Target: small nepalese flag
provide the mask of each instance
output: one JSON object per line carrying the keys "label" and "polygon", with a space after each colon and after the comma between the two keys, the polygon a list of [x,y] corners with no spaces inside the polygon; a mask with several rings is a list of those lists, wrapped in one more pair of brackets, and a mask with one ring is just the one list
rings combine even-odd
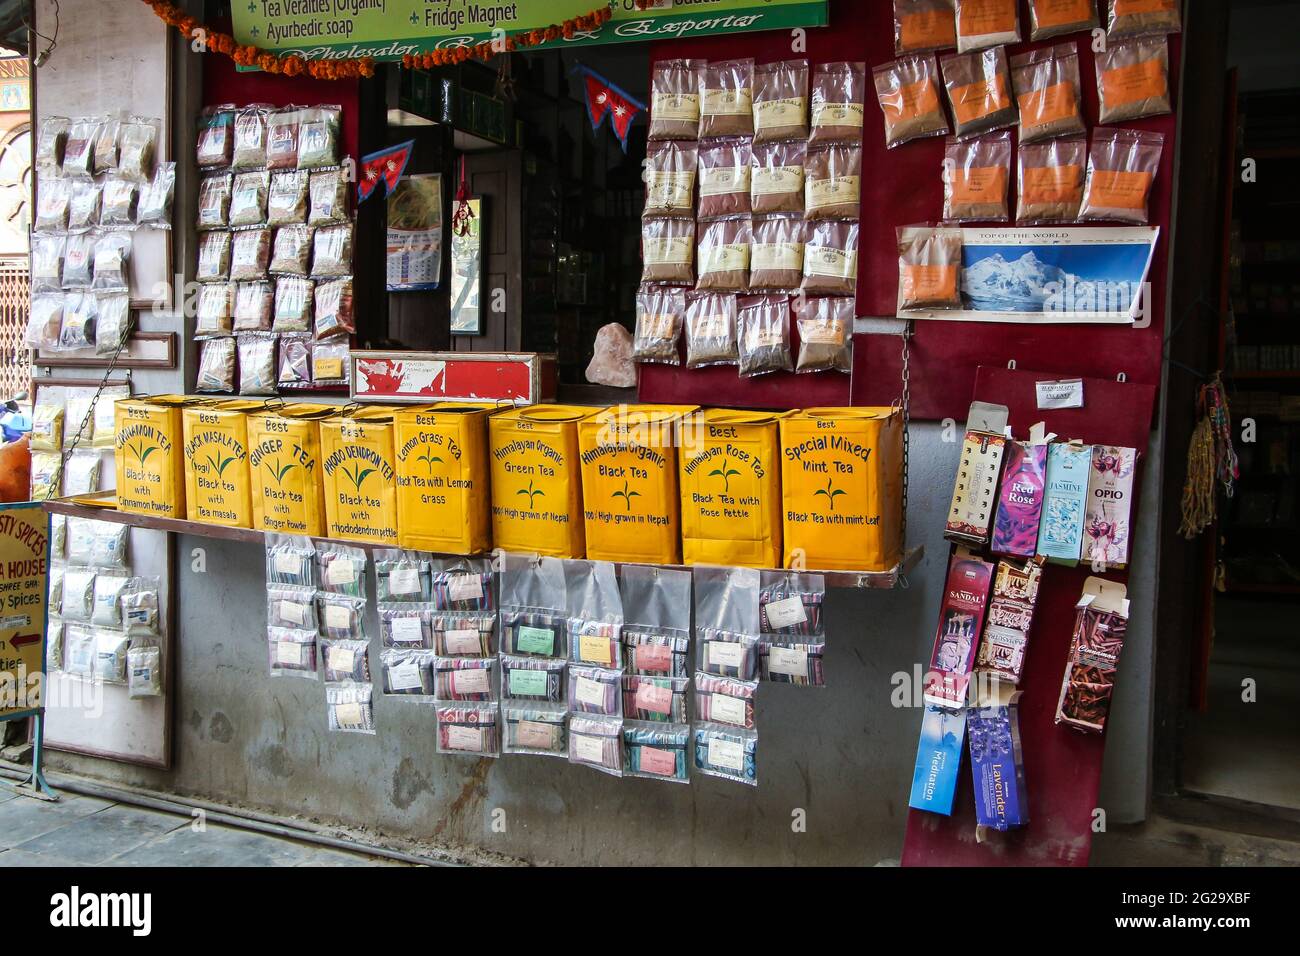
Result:
{"label": "small nepalese flag", "polygon": [[385,184],[385,196],[389,195],[396,186],[408,163],[413,150],[414,139],[364,156],[361,160],[357,183],[357,203],[363,202],[372,195],[381,182]]}
{"label": "small nepalese flag", "polygon": [[624,151],[627,152],[627,135],[634,117],[646,109],[645,105],[582,64],[577,64],[573,72],[581,72],[584,78],[586,103],[594,130],[599,128],[606,115],[610,115],[610,121]]}

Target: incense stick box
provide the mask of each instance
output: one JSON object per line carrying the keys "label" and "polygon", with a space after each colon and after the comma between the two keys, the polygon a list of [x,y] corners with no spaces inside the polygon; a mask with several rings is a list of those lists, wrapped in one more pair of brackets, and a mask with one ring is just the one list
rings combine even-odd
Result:
{"label": "incense stick box", "polygon": [[1038,554],[1053,562],[1072,566],[1078,563],[1082,542],[1084,514],[1087,503],[1093,448],[1076,443],[1056,443],[1049,446],[1042,518],[1037,547]]}
{"label": "incense stick box", "polygon": [[1005,464],[999,495],[998,507],[991,538],[991,550],[997,554],[1024,557],[1031,557],[1036,553],[1046,474],[1047,445],[1042,439],[1041,426],[1035,426],[1035,435],[1027,442],[1012,441],[1008,443],[1005,455]]}
{"label": "incense stick box", "polygon": [[930,667],[925,677],[924,699],[926,703],[949,708],[965,707],[966,696],[993,577],[993,565],[958,547],[951,558]]}
{"label": "incense stick box", "polygon": [[1104,732],[1127,627],[1128,604],[1125,585],[1090,576],[1085,582],[1083,594],[1076,606],[1076,618],[1055,720],[1082,732],[1100,733]]}
{"label": "incense stick box", "polygon": [[1081,556],[1084,561],[1094,565],[1095,570],[1125,568],[1129,559],[1130,521],[1133,480],[1137,454],[1134,448],[1098,445],[1093,447]]}
{"label": "incense stick box", "polygon": [[1029,818],[1018,717],[1019,692],[1015,692],[1007,702],[972,708],[968,718],[969,742],[977,824],[1002,831],[1025,825]]}
{"label": "incense stick box", "polygon": [[976,671],[995,675],[1000,680],[1013,685],[1018,684],[1022,675],[1030,628],[1032,623],[1042,570],[1041,558],[1022,563],[1003,560],[998,562],[986,623],[977,654]]}
{"label": "incense stick box", "polygon": [[967,718],[966,709],[954,710],[927,704],[923,709],[922,725],[909,802],[911,808],[951,816],[965,736]]}
{"label": "incense stick box", "polygon": [[980,546],[986,543],[997,501],[998,482],[1006,441],[1004,433],[1009,414],[1005,406],[976,402],[971,405],[945,531],[945,538]]}

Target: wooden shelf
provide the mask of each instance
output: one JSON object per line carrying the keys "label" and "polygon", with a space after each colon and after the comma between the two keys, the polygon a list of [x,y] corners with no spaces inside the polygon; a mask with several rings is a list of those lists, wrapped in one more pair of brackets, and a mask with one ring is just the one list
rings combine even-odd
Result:
{"label": "wooden shelf", "polygon": [[[163,518],[118,511],[115,506],[115,493],[110,491],[73,498],[52,499],[42,503],[48,513],[113,522],[145,529],[264,545],[266,533],[258,530],[229,527],[180,519]],[[924,546],[916,545],[906,550],[900,563],[888,571],[852,571],[801,569],[802,573],[812,573],[824,575],[826,587],[862,589],[891,589],[899,586],[907,572],[916,567],[924,553]],[[358,547],[370,552],[396,546],[376,544],[352,540],[314,537],[313,541],[322,541]],[[689,571],[689,565],[654,565]]]}

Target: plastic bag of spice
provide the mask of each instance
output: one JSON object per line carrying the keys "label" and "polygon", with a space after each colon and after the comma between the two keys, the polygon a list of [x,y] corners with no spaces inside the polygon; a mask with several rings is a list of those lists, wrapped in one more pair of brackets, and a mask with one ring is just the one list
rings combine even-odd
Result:
{"label": "plastic bag of spice", "polygon": [[297,165],[298,169],[312,169],[337,165],[339,161],[338,141],[342,107],[335,105],[326,105],[303,111],[299,128]]}
{"label": "plastic bag of spice", "polygon": [[788,297],[783,295],[742,296],[737,303],[739,375],[747,378],[778,371],[793,371],[790,341],[790,302]]}
{"label": "plastic bag of spice", "polygon": [[876,67],[872,72],[878,100],[884,116],[885,146],[891,149],[915,139],[949,134],[950,127],[940,102],[938,65],[935,56],[906,56]]}
{"label": "plastic bag of spice", "polygon": [[1180,0],[1107,0],[1108,13],[1107,24],[1107,36],[1112,37],[1133,36],[1137,35],[1179,33],[1181,29]]}
{"label": "plastic bag of spice", "polygon": [[676,216],[689,217],[694,215],[693,199],[699,152],[695,144],[672,141],[663,141],[648,144],[645,174],[645,204],[643,216]]}
{"label": "plastic bag of spice", "polygon": [[196,163],[202,169],[229,167],[232,151],[232,131],[234,115],[234,107],[230,104],[205,108],[200,116],[196,144]]}
{"label": "plastic bag of spice", "polygon": [[859,144],[862,138],[866,97],[865,63],[860,62],[831,62],[817,65],[813,73],[811,96],[811,124],[808,142],[810,147],[834,143]]}
{"label": "plastic bag of spice", "polygon": [[754,70],[754,144],[787,140],[806,139],[809,133],[808,115],[809,63],[805,58],[757,65]]}
{"label": "plastic bag of spice", "polygon": [[97,120],[87,119],[78,119],[70,124],[63,154],[62,173],[65,177],[88,178],[92,177],[94,144],[99,124]]}
{"label": "plastic bag of spice", "polygon": [[1021,38],[1018,17],[1018,0],[956,0],[956,26],[958,51],[962,53],[1002,45],[1019,42]]}
{"label": "plastic bag of spice", "polygon": [[199,368],[196,383],[196,392],[233,392],[235,385],[236,340],[232,337],[207,339],[201,344]]}
{"label": "plastic bag of spice", "polygon": [[85,289],[91,287],[93,280],[93,264],[98,238],[95,233],[80,233],[66,236],[62,281],[64,289]]}
{"label": "plastic bag of spice", "polygon": [[273,226],[299,224],[307,222],[309,173],[305,171],[293,170],[272,173],[268,200],[267,215],[268,223]]}
{"label": "plastic bag of spice", "polygon": [[794,309],[797,330],[800,342],[795,369],[797,373],[823,371],[852,372],[852,338],[854,314],[854,299],[845,297],[800,297],[795,300]]}
{"label": "plastic bag of spice", "polygon": [[276,373],[276,336],[271,333],[261,332],[238,336],[237,342],[239,375],[239,395],[272,395],[276,393],[277,378]]}
{"label": "plastic bag of spice", "polygon": [[71,198],[71,183],[65,179],[45,177],[38,180],[37,191],[37,209],[34,229],[38,232],[57,232],[67,228]]}
{"label": "plastic bag of spice", "polygon": [[136,223],[136,214],[139,197],[139,185],[131,180],[111,176],[104,179],[99,221],[102,225],[120,227],[134,227]]}
{"label": "plastic bag of spice", "polygon": [[719,220],[704,224],[700,233],[697,255],[697,289],[742,291],[748,288],[749,257],[752,234],[750,219],[746,218]]}
{"label": "plastic bag of spice", "polygon": [[72,180],[68,211],[68,229],[72,231],[83,231],[91,228],[99,222],[103,186],[91,180]]}
{"label": "plastic bag of spice", "polygon": [[130,284],[130,269],[129,262],[132,250],[132,237],[130,233],[120,232],[110,232],[99,236],[95,243],[94,250],[91,285],[93,289],[103,291],[128,291]]}
{"label": "plastic bag of spice", "polygon": [[353,232],[351,223],[327,227],[318,228],[313,236],[312,275],[316,277],[337,277],[349,275],[352,269],[352,254]]}
{"label": "plastic bag of spice", "polygon": [[352,279],[348,277],[317,284],[314,294],[314,319],[315,339],[320,340],[349,335],[355,332]]}
{"label": "plastic bag of spice", "polygon": [[1030,143],[1061,136],[1086,133],[1086,127],[1081,111],[1079,66],[1077,48],[1074,43],[1068,42],[1017,55],[1010,59],[1012,81],[1020,116],[1019,139],[1020,143]]}
{"label": "plastic bag of spice", "polygon": [[962,248],[962,231],[958,228],[939,228],[922,225],[911,225],[897,228],[899,274],[898,311],[960,309],[962,304],[960,294],[960,275]]}
{"label": "plastic bag of spice", "polygon": [[657,61],[652,65],[651,80],[651,106],[647,139],[652,140],[694,140],[698,137],[700,119],[699,74],[707,64],[704,60],[675,59]]}
{"label": "plastic bag of spice", "polygon": [[323,170],[309,173],[309,193],[310,201],[308,223],[313,226],[329,225],[348,221],[348,200],[350,189],[349,184],[342,170]]}
{"label": "plastic bag of spice", "polygon": [[282,386],[295,387],[311,383],[311,346],[308,337],[304,335],[283,335],[280,341],[280,356],[277,382]]}
{"label": "plastic bag of spice", "polygon": [[157,119],[133,116],[121,127],[118,172],[120,176],[140,182],[148,182],[154,172],[156,147],[159,136],[159,124]]}
{"label": "plastic bag of spice", "polygon": [[218,335],[229,335],[232,330],[232,313],[233,293],[231,283],[207,283],[200,287],[199,296],[196,308],[196,323],[194,333],[194,337],[208,337]]}
{"label": "plastic bag of spice", "polygon": [[818,222],[809,227],[804,252],[802,288],[805,292],[852,296],[856,294],[859,227],[856,221]]}
{"label": "plastic bag of spice", "polygon": [[173,161],[159,164],[151,181],[140,189],[137,206],[137,216],[136,220],[138,225],[168,230],[172,228],[171,218],[176,178],[176,165]]}
{"label": "plastic bag of spice", "polygon": [[803,142],[792,141],[759,145],[752,148],[752,166],[750,186],[752,211],[756,214],[785,213],[802,213],[804,209],[804,194],[806,147]]}
{"label": "plastic bag of spice", "polygon": [[234,232],[232,246],[230,278],[239,281],[248,281],[264,278],[267,273],[271,247],[271,230],[267,228],[257,228]]}
{"label": "plastic bag of spice", "polygon": [[685,295],[682,290],[663,287],[646,286],[639,290],[636,297],[637,316],[633,345],[633,359],[638,362],[679,365],[678,339],[683,325],[685,308]]}
{"label": "plastic bag of spice", "polygon": [[1013,98],[1007,56],[1004,46],[991,49],[967,54],[952,54],[941,58],[944,82],[956,127],[954,131],[958,137],[963,138],[1014,125],[1018,118]]}
{"label": "plastic bag of spice", "polygon": [[1010,218],[1007,199],[1011,162],[1011,133],[1004,131],[968,140],[949,138],[945,145],[943,180],[944,188],[944,219],[953,222],[994,221],[1003,223]]}
{"label": "plastic bag of spice", "polygon": [[[116,352],[124,337],[129,333],[130,328],[129,293],[110,293],[97,295],[96,355],[111,355]],[[111,409],[109,415],[111,420],[112,414]]]}
{"label": "plastic bag of spice", "polygon": [[290,106],[270,112],[267,118],[266,145],[266,166],[272,170],[283,169],[293,169],[297,166],[298,139],[301,111],[298,107]]}
{"label": "plastic bag of spice", "polygon": [[233,126],[233,144],[231,166],[237,170],[248,170],[266,166],[266,126],[268,110],[265,106],[253,105],[243,109],[236,113]]}
{"label": "plastic bag of spice", "polygon": [[1087,161],[1087,141],[1084,135],[1051,140],[1041,143],[1021,145],[1018,152],[1018,200],[1016,218],[1018,224],[1038,224],[1072,222],[1077,219],[1082,201]]}
{"label": "plastic bag of spice", "polygon": [[69,118],[58,116],[50,116],[41,120],[36,139],[33,163],[41,181],[61,176],[62,162],[70,126]]}
{"label": "plastic bag of spice", "polygon": [[829,145],[808,150],[805,162],[805,218],[809,220],[838,219],[857,219],[860,211],[861,148],[857,146]]}
{"label": "plastic bag of spice", "polygon": [[1099,122],[1106,123],[1124,121],[1170,113],[1172,108],[1168,78],[1168,48],[1166,36],[1140,38],[1110,43],[1105,52],[1096,54],[1095,61],[1099,99]]}
{"label": "plastic bag of spice", "polygon": [[715,365],[734,365],[738,362],[736,299],[734,295],[705,292],[686,293],[685,325],[687,352],[686,368],[696,368]]}
{"label": "plastic bag of spice", "polygon": [[642,222],[642,236],[643,282],[660,282],[672,284],[692,284],[694,280],[694,261],[696,225],[693,219],[647,219]]}
{"label": "plastic bag of spice", "polygon": [[239,282],[235,291],[233,311],[233,329],[238,332],[270,330],[271,326],[273,295],[273,287],[269,281]]}
{"label": "plastic bag of spice", "polygon": [[100,125],[94,142],[94,166],[93,170],[96,175],[117,171],[120,155],[120,139],[122,126],[127,114],[119,112],[106,115]]}
{"label": "plastic bag of spice", "polygon": [[275,232],[274,245],[269,268],[273,274],[307,275],[312,243],[312,228],[304,225],[281,226]]}
{"label": "plastic bag of spice", "polygon": [[895,53],[899,55],[955,47],[956,37],[954,0],[894,0],[894,25]]}
{"label": "plastic bag of spice", "polygon": [[700,146],[698,154],[699,201],[697,218],[706,219],[749,214],[751,210],[751,147],[748,139],[736,137],[710,141]]}
{"label": "plastic bag of spice", "polygon": [[1074,32],[1089,31],[1100,26],[1096,0],[1029,0],[1030,39],[1036,41]]}
{"label": "plastic bag of spice", "polygon": [[1159,167],[1164,137],[1159,133],[1122,129],[1097,128],[1093,131],[1083,200],[1079,217],[1083,221],[1114,221],[1145,225],[1149,220],[1148,207],[1151,187]]}
{"label": "plastic bag of spice", "polygon": [[245,226],[262,224],[266,221],[268,195],[270,186],[270,173],[265,170],[258,170],[234,175],[229,210],[229,222],[231,226]]}
{"label": "plastic bag of spice", "polygon": [[800,285],[803,275],[805,222],[787,216],[754,221],[750,258],[750,289],[795,289]]}
{"label": "plastic bag of spice", "polygon": [[232,179],[231,174],[223,173],[204,178],[200,183],[199,189],[196,228],[200,230],[220,229],[229,225],[229,212],[231,199]]}
{"label": "plastic bag of spice", "polygon": [[700,139],[727,136],[752,136],[754,132],[753,106],[754,58],[742,58],[708,63],[700,74]]}
{"label": "plastic bag of spice", "polygon": [[299,277],[285,276],[277,279],[275,283],[274,313],[272,329],[278,332],[305,332],[311,330],[311,312],[315,285],[312,280]]}

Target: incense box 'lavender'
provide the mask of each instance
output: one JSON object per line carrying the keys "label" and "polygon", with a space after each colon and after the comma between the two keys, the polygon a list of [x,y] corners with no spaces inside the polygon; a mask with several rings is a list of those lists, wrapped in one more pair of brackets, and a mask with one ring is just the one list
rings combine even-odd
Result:
{"label": "incense box 'lavender'", "polygon": [[1043,497],[1048,445],[1014,441],[1007,444],[1004,469],[997,512],[992,534],[991,549],[994,553],[1013,556],[1032,557],[1036,552]]}
{"label": "incense box 'lavender'", "polygon": [[1049,445],[1043,508],[1037,548],[1038,554],[1053,562],[1072,566],[1078,563],[1081,550],[1083,527],[1092,458],[1092,447],[1075,444],[1058,443]]}
{"label": "incense box 'lavender'", "polygon": [[968,726],[977,824],[1002,831],[1025,825],[1029,818],[1018,719],[1018,692],[1005,704],[972,708],[968,718]]}

